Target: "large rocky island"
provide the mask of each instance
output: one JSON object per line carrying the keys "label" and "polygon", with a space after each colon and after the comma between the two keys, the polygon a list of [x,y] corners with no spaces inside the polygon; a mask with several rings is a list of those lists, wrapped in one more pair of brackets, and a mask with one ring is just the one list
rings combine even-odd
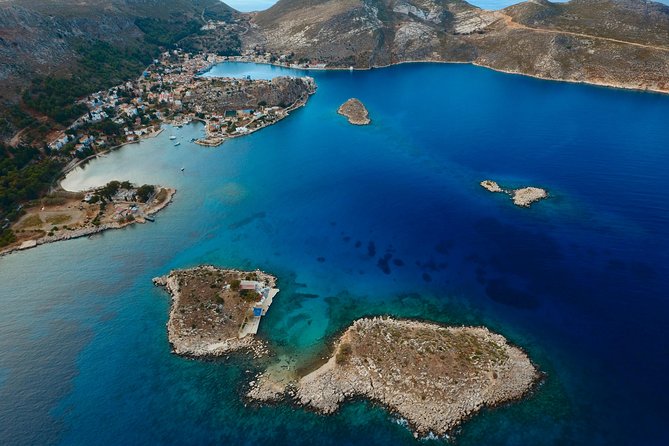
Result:
{"label": "large rocky island", "polygon": [[171,271],[168,275],[152,279],[155,285],[164,287],[173,298],[167,327],[169,340],[174,352],[178,355],[189,357],[213,357],[240,350],[250,350],[257,356],[265,354],[264,344],[254,337],[258,330],[261,318],[265,315],[275,296],[279,291],[276,287],[276,278],[262,271],[244,271],[218,268],[206,265],[188,269]]}
{"label": "large rocky island", "polygon": [[482,327],[448,327],[430,323],[388,318],[366,318],[355,321],[336,341],[331,358],[321,367],[301,377],[295,376],[291,381],[267,371],[252,383],[248,397],[262,401],[275,400],[283,397],[286,392],[292,394],[297,402],[323,413],[333,413],[347,398],[364,397],[383,405],[407,420],[418,437],[431,433],[442,435],[450,431],[464,420],[484,407],[490,407],[523,397],[541,376],[524,352],[508,343],[505,338]]}

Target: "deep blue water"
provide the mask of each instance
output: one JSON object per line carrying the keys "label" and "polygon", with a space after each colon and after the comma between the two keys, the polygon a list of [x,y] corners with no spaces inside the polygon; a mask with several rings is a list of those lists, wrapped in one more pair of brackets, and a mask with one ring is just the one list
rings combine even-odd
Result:
{"label": "deep blue water", "polygon": [[[278,274],[281,291],[260,330],[279,354],[305,365],[322,356],[333,335],[359,316],[377,314],[425,318],[447,323],[485,324],[527,350],[547,376],[543,384],[526,400],[479,414],[455,433],[458,445],[554,445],[667,444],[669,341],[668,311],[669,203],[664,187],[669,181],[669,96],[536,80],[464,65],[417,64],[363,72],[312,72],[320,88],[306,106],[272,127],[211,149],[189,143],[203,131],[199,124],[171,130],[154,139],[129,146],[72,173],[63,184],[76,190],[119,178],[178,187],[174,202],[153,223],[47,246],[0,258],[0,444],[332,444],[416,444],[410,433],[383,409],[363,402],[349,403],[335,416],[324,417],[290,405],[246,406],[240,396],[258,366],[241,357],[215,362],[190,361],[170,355],[165,329],[169,302],[167,295],[151,285],[151,278],[177,268],[206,263],[232,267],[261,268]],[[550,198],[527,209],[516,208],[507,197],[488,193],[477,184],[488,177],[508,186],[537,185],[549,189]],[[351,127],[335,110],[353,95],[368,106],[374,124],[367,127]],[[276,68],[249,65],[229,69],[262,77]],[[177,148],[167,139],[173,131],[183,143]],[[382,258],[392,254],[386,270]]]}

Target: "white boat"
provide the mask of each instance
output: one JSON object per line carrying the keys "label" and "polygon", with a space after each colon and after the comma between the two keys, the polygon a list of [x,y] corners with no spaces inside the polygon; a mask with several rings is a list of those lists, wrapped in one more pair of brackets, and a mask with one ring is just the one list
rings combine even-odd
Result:
{"label": "white boat", "polygon": [[175,147],[180,145],[182,143],[178,142],[174,144]]}
{"label": "white boat", "polygon": [[171,140],[175,140],[176,138],[176,136],[174,135],[172,135],[168,138]]}

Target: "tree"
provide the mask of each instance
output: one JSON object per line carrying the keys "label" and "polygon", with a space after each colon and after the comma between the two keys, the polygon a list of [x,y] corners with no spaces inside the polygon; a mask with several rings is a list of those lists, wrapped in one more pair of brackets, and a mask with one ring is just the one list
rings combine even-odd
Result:
{"label": "tree", "polygon": [[137,198],[142,202],[147,202],[149,198],[155,191],[155,186],[146,184],[137,189]]}

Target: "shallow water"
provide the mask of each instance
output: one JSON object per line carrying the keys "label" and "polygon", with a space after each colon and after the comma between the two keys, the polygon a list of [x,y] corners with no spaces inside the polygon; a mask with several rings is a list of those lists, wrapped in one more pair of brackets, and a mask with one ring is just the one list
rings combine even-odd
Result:
{"label": "shallow water", "polygon": [[[62,184],[68,189],[84,189],[116,178],[177,187],[175,200],[154,222],[83,239],[48,245],[0,259],[0,444],[268,444],[415,444],[410,432],[385,410],[363,402],[348,403],[335,416],[323,417],[289,405],[247,406],[240,396],[256,367],[243,357],[213,362],[189,361],[170,355],[165,330],[169,301],[166,294],[152,286],[151,278],[175,269],[209,262],[221,266],[265,269],[279,276],[281,290],[260,330],[276,351],[306,367],[325,354],[334,334],[362,315],[387,314],[461,324],[485,324],[527,350],[548,377],[529,399],[479,414],[455,433],[459,445],[660,444],[669,440],[664,427],[668,397],[664,378],[669,362],[667,282],[669,203],[661,186],[669,181],[669,97],[529,79],[464,65],[417,64],[363,72],[312,72],[319,89],[306,106],[272,127],[211,149],[188,142],[203,132],[200,124],[163,132],[159,137],[126,147],[71,173]],[[506,196],[487,192],[477,184],[489,178],[508,186],[536,185],[549,189],[550,198],[527,209],[516,208]],[[349,97],[361,98],[371,113],[372,126],[353,127],[335,111]],[[267,77],[301,72],[264,66],[235,64],[217,67],[213,73]],[[175,148],[168,138],[173,132],[183,144]]]}

